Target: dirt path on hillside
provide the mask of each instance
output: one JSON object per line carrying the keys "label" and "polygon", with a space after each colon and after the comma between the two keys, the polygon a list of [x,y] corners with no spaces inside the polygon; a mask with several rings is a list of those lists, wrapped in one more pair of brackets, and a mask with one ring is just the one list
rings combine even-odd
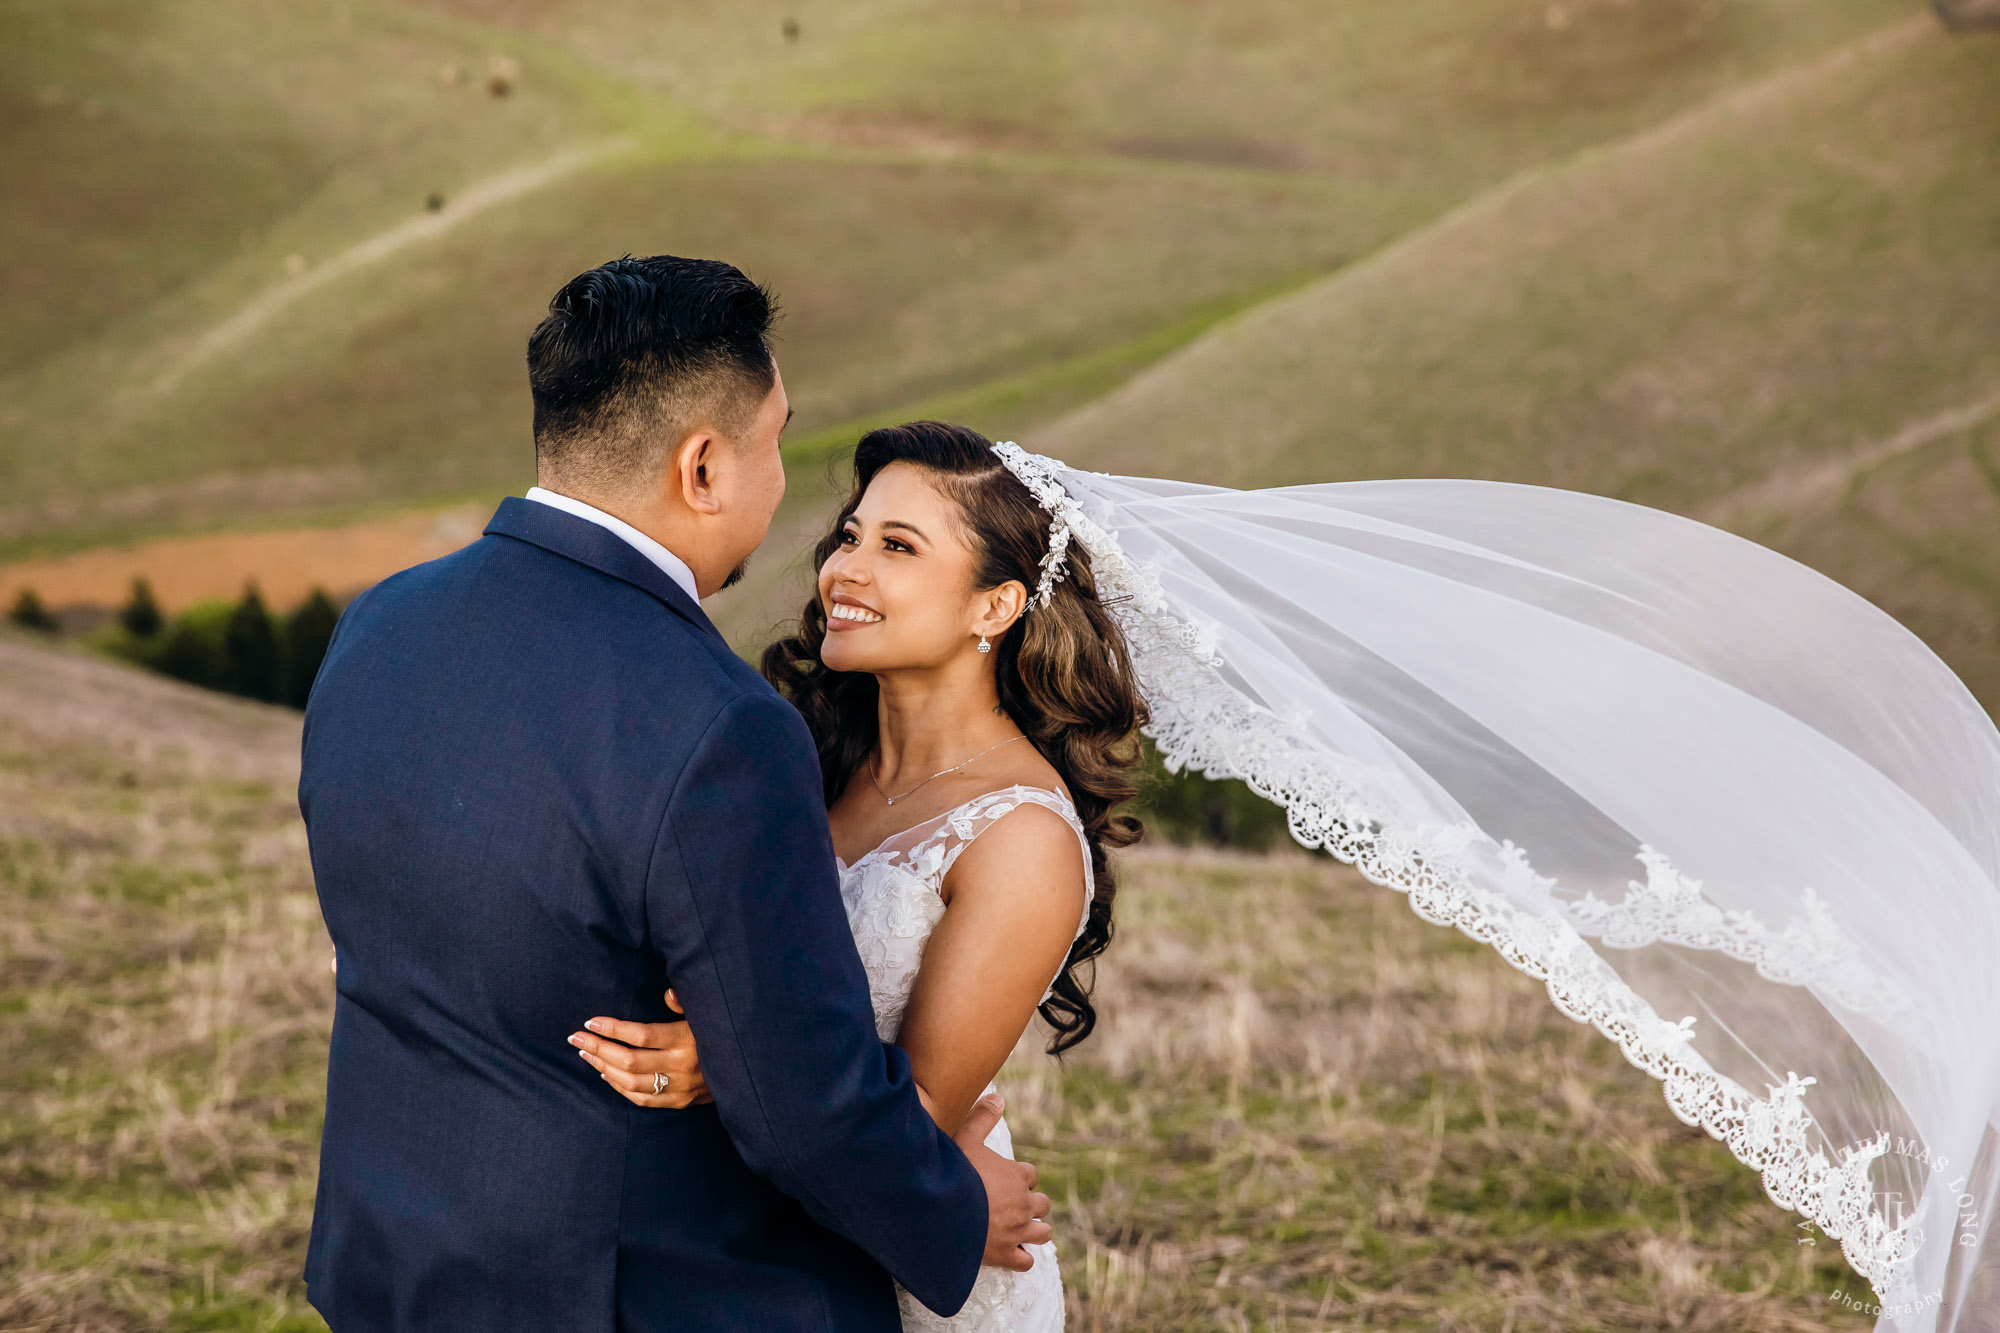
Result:
{"label": "dirt path on hillside", "polygon": [[399,515],[337,527],[218,533],[156,540],[0,565],[0,606],[10,605],[23,588],[32,588],[49,607],[117,606],[126,600],[134,577],[148,578],[162,607],[170,613],[200,600],[240,597],[246,582],[256,580],[267,601],[278,608],[291,607],[319,586],[339,596],[359,590],[398,570],[444,555],[478,538],[492,507],[481,503]]}
{"label": "dirt path on hillside", "polygon": [[360,241],[305,272],[265,290],[219,324],[198,335],[154,384],[157,391],[170,391],[188,373],[252,333],[278,313],[314,291],[368,265],[374,264],[422,241],[436,237],[493,208],[542,189],[609,156],[637,146],[631,135],[566,150],[543,160],[503,172],[470,185],[436,211],[416,216]]}
{"label": "dirt path on hillside", "polygon": [[1894,434],[1837,459],[1813,462],[1783,470],[1724,495],[1704,507],[1701,516],[1707,521],[1726,528],[1745,524],[1758,518],[1790,513],[1838,500],[1855,478],[1873,467],[1978,426],[2000,414],[2000,390],[1979,399],[1916,421]]}
{"label": "dirt path on hillside", "polygon": [[1865,61],[1939,34],[1936,17],[1925,13],[1883,28],[1749,84],[1718,93],[1643,130],[1586,148],[1563,160],[1533,164],[1348,265],[1308,285],[1240,312],[1137,374],[1121,386],[1033,433],[1035,447],[1059,454],[1072,451],[1077,441],[1113,437],[1133,414],[1129,404],[1167,391],[1246,327],[1286,318],[1287,314],[1335,300],[1344,288],[1369,282],[1401,263],[1421,264],[1426,246],[1451,243],[1453,234],[1493,214],[1542,185],[1579,172],[1660,152],[1720,122],[1738,118],[1781,102]]}

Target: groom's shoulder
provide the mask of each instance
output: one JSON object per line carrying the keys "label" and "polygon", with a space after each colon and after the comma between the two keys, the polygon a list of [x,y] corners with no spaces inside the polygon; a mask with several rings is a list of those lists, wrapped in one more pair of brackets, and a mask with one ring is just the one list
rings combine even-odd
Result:
{"label": "groom's shoulder", "polygon": [[709,694],[718,709],[743,693],[782,703],[775,690],[717,634],[702,627],[639,586],[542,547],[501,534],[489,534],[451,554],[393,575],[369,591],[388,619],[407,620],[441,615],[460,621],[504,620],[522,638],[540,638],[551,648],[576,649],[635,690],[669,682],[683,707],[692,701],[689,694]]}
{"label": "groom's shoulder", "polygon": [[522,609],[546,612],[550,621],[565,621],[580,616],[613,616],[626,621],[661,617],[685,624],[685,620],[659,600],[634,585],[539,546],[492,532],[449,554],[395,573],[367,590],[353,605],[372,602],[378,613],[407,613],[440,603],[459,616],[492,605],[516,614]]}
{"label": "groom's shoulder", "polygon": [[528,668],[531,661],[577,681],[590,677],[597,691],[618,697],[642,714],[649,699],[686,717],[690,711],[719,711],[743,694],[787,707],[762,676],[720,637],[636,585],[537,546],[492,533],[451,554],[391,575],[354,599],[344,614],[339,638],[372,643],[396,656],[503,652]]}
{"label": "groom's shoulder", "polygon": [[[442,626],[457,621],[484,603],[531,594],[532,579],[524,580],[523,575],[560,576],[554,562],[537,561],[520,544],[501,542],[485,536],[444,556],[394,572],[355,595],[341,611],[339,636],[401,634],[419,626]],[[531,568],[539,563],[548,566],[539,572]]]}

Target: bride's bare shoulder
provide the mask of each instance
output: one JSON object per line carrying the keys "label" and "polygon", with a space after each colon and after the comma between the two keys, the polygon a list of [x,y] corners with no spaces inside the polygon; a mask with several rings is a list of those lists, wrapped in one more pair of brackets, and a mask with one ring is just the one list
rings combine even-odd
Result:
{"label": "bride's bare shoulder", "polygon": [[[947,904],[1003,893],[1017,909],[1046,910],[1059,918],[1075,918],[1087,887],[1088,866],[1076,828],[1065,815],[1049,805],[1030,800],[1021,802],[987,824],[955,860],[941,888]],[[1026,786],[1060,793],[1060,789],[1022,782]]]}

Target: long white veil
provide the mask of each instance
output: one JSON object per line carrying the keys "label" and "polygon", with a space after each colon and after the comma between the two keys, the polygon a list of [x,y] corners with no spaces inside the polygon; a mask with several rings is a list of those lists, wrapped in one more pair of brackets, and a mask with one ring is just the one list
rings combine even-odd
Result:
{"label": "long white veil", "polygon": [[2000,1150],[2000,731],[1951,671],[1912,634],[1860,597],[1788,558],[1700,523],[1601,497],[1536,487],[1456,480],[1377,481],[1249,491],[1086,473],[1004,444],[997,450],[1082,546],[1129,639],[1166,763],[1241,780],[1288,810],[1292,835],[1408,895],[1416,912],[1489,943],[1663,1084],[1672,1111],[1727,1143],[1779,1203],[1808,1217],[1880,1294],[1880,1327],[1906,1333],[2000,1328],[2000,1246],[1990,1246]]}

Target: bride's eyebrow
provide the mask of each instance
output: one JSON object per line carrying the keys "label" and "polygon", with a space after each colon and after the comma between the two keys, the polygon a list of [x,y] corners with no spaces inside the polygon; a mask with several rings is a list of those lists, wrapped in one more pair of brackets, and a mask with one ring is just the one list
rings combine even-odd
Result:
{"label": "bride's eyebrow", "polygon": [[883,530],[896,529],[906,531],[923,540],[928,540],[927,536],[916,526],[907,522],[899,520],[886,520],[880,526]]}

